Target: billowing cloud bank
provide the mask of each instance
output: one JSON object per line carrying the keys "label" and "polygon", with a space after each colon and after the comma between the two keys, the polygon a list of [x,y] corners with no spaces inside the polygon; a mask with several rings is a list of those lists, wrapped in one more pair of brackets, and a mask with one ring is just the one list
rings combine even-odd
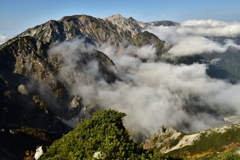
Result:
{"label": "billowing cloud bank", "polygon": [[[240,23],[236,22],[225,22],[213,20],[190,20],[182,22],[179,27],[167,27],[161,26],[157,27],[153,27],[147,31],[155,33],[160,39],[166,41],[170,45],[174,45],[169,51],[169,53],[176,56],[189,55],[217,52],[220,53],[226,52],[228,48],[233,48],[236,50],[240,50],[240,45],[236,44],[232,39],[237,38],[235,37],[240,37]],[[221,42],[216,40],[217,38],[221,38]]]}
{"label": "billowing cloud bank", "polygon": [[[155,133],[163,124],[168,127],[172,126],[182,131],[189,132],[197,131],[225,124],[222,117],[233,115],[239,116],[240,112],[240,101],[239,97],[240,85],[233,85],[227,82],[210,78],[206,74],[207,65],[203,64],[183,65],[173,65],[161,62],[157,62],[153,61],[155,54],[155,50],[153,46],[145,46],[138,48],[130,45],[127,49],[123,50],[104,44],[99,47],[92,46],[83,44],[83,40],[76,40],[72,42],[65,42],[50,50],[48,54],[53,54],[57,53],[62,55],[63,64],[60,70],[61,75],[67,75],[74,79],[73,83],[68,87],[72,94],[81,96],[85,105],[96,104],[103,109],[113,108],[119,111],[124,112],[128,115],[124,120],[124,124],[128,129],[148,135]],[[94,49],[100,50],[109,56],[117,66],[112,70],[119,76],[121,80],[117,80],[113,83],[109,84],[102,78],[95,80],[90,77],[99,76],[99,68],[96,61],[91,61],[83,68],[84,74],[73,74],[74,67],[78,66],[77,59],[81,59],[81,55],[80,51],[90,51]],[[143,55],[145,59],[144,52],[150,60],[143,63],[140,59]],[[176,33],[176,29],[171,27],[166,30],[172,30]],[[84,78],[88,80],[84,84],[82,80]]]}

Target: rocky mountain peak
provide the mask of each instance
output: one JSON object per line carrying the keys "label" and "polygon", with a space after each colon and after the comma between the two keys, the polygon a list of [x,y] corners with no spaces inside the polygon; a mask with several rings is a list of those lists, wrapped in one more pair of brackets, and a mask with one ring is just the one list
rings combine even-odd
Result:
{"label": "rocky mountain peak", "polygon": [[131,21],[136,21],[133,17],[129,17],[128,20]]}
{"label": "rocky mountain peak", "polygon": [[79,18],[83,16],[87,16],[85,15],[73,15],[71,16],[66,16],[62,17],[59,21],[62,21],[74,18],[78,19]]}
{"label": "rocky mountain peak", "polygon": [[[105,21],[99,18],[92,17],[87,15],[74,15],[72,16],[66,16],[56,21],[57,20],[52,20],[40,25],[38,25],[32,28],[30,28],[19,35],[17,36],[19,37],[30,36],[35,38],[45,43],[48,43],[57,42],[57,43],[72,39],[78,37],[83,38],[83,37],[87,38],[89,43],[91,41],[92,44],[97,44],[100,42],[106,42],[110,44],[119,45],[121,46],[121,42],[123,39],[123,37],[127,37],[132,33],[128,32],[123,33],[124,30],[117,26],[117,27],[109,21]],[[122,34],[123,36],[122,38],[121,36]]]}
{"label": "rocky mountain peak", "polygon": [[128,18],[123,17],[119,14],[115,14],[115,15],[108,17],[104,18],[104,20],[106,20],[110,21],[114,24],[122,28],[123,29],[131,32],[133,36],[137,35],[142,29],[147,29],[150,27],[147,24],[140,22],[136,20],[132,17]]}
{"label": "rocky mountain peak", "polygon": [[104,18],[105,19],[109,19],[107,20],[114,19],[126,19],[126,18],[119,14],[115,14],[114,15]]}

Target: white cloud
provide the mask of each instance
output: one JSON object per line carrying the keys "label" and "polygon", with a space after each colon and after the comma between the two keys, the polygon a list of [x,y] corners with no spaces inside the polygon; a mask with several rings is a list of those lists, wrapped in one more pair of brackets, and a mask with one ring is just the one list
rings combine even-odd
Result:
{"label": "white cloud", "polygon": [[238,23],[236,22],[230,22],[230,23],[228,22],[218,21],[210,19],[208,20],[189,20],[182,22],[181,21],[181,26],[198,27],[196,26],[201,27],[205,27],[207,28],[212,27],[210,28],[218,27],[222,27],[229,26],[227,25],[234,23]]}
{"label": "white cloud", "polygon": [[179,40],[169,51],[170,54],[178,56],[181,55],[188,55],[206,53],[210,53],[214,52],[221,53],[226,52],[229,47],[232,47],[238,50],[240,49],[240,45],[235,44],[234,42],[229,40],[227,41],[226,41],[225,45],[220,45],[222,44],[213,41],[204,37],[200,37],[190,36],[189,37],[185,37],[177,39]]}
{"label": "white cloud", "polygon": [[0,35],[0,44],[1,44],[12,38],[14,36],[4,35]]}
{"label": "white cloud", "polygon": [[[95,76],[98,72],[98,64],[91,60],[85,67],[88,68],[82,71],[86,74],[73,72],[72,68],[78,65],[76,58],[81,59],[81,55],[76,57],[80,50],[86,50],[81,41],[75,41],[72,43],[64,43],[59,45],[55,48],[51,49],[51,54],[61,53],[63,57],[60,74],[70,75],[72,81],[69,85],[71,93],[80,95],[83,99],[84,105],[96,105],[104,109],[110,108],[127,113],[128,116],[124,118],[124,123],[126,127],[132,131],[140,132],[147,135],[152,134],[158,130],[161,125],[172,126],[183,131],[189,132],[201,130],[225,124],[222,117],[231,114],[240,115],[240,111],[239,106],[240,102],[239,98],[239,91],[240,85],[233,85],[221,80],[212,79],[206,75],[207,66],[203,64],[183,65],[175,65],[159,62],[150,61],[143,63],[139,58],[137,53],[141,48],[130,47],[124,50],[103,43],[99,49],[92,46],[86,47],[91,51],[88,47],[94,47],[91,49],[98,49],[105,52],[116,64],[117,70],[114,70],[121,79],[110,84],[105,82],[103,78],[97,80],[93,78],[85,83],[81,78]],[[151,46],[143,47],[143,49],[146,53],[154,51]],[[188,127],[182,124],[188,124]]]}
{"label": "white cloud", "polygon": [[[179,27],[163,27],[165,26],[153,27],[147,31],[149,31],[157,35],[160,39],[165,41],[169,44],[174,46],[169,50],[169,53],[176,56],[188,55],[217,52],[220,53],[226,52],[227,48],[233,48],[240,51],[240,45],[236,44],[231,38],[240,37],[240,23],[236,22],[225,22],[213,20],[209,20],[189,20],[181,23]],[[215,41],[209,38],[211,37],[218,37],[225,38],[224,43]]]}
{"label": "white cloud", "polygon": [[238,22],[225,22],[213,20],[209,19],[211,20],[191,20],[183,22],[179,25],[182,26],[176,31],[180,34],[195,35],[207,36],[212,37],[236,37],[240,36],[240,23]]}

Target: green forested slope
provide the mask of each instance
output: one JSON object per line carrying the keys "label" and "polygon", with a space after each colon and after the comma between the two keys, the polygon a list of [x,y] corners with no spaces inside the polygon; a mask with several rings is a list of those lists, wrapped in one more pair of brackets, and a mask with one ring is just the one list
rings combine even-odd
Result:
{"label": "green forested slope", "polygon": [[71,160],[76,159],[92,159],[95,152],[102,151],[102,159],[134,159],[132,160],[141,159],[175,159],[168,156],[159,153],[154,155],[153,150],[144,150],[142,145],[136,143],[130,139],[127,131],[124,127],[122,123],[122,118],[127,115],[124,113],[118,112],[110,109],[101,111],[95,113],[92,119],[88,119],[79,123],[77,128],[53,143],[47,150],[47,152],[40,159],[67,159]]}

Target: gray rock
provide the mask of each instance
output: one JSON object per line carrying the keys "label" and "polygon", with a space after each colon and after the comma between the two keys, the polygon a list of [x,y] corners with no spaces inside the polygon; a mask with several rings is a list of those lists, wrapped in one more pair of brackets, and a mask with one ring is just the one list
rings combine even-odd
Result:
{"label": "gray rock", "polygon": [[75,108],[79,107],[81,102],[80,102],[82,98],[78,95],[75,95],[71,103],[71,107],[70,105],[71,108]]}
{"label": "gray rock", "polygon": [[19,92],[24,95],[28,95],[27,87],[24,85],[22,84],[18,86],[18,92]]}
{"label": "gray rock", "polygon": [[240,155],[240,149],[239,147],[236,151],[236,153]]}

